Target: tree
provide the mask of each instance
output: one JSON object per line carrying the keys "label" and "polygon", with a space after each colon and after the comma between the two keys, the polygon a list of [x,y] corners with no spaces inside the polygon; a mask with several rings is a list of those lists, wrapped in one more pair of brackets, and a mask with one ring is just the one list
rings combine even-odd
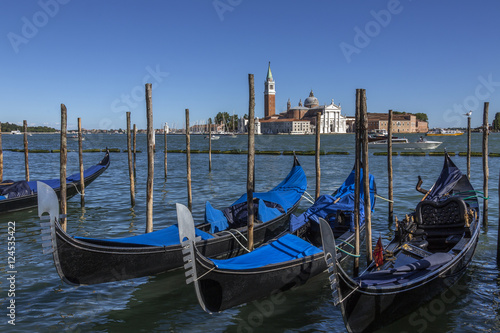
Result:
{"label": "tree", "polygon": [[224,123],[225,127],[225,131],[232,131],[237,129],[238,116],[236,115],[231,116],[229,113],[225,112],[219,112],[216,116],[214,120],[215,124],[220,124]]}
{"label": "tree", "polygon": [[415,115],[417,119],[418,120],[427,122],[428,121],[428,117],[426,113],[416,113]]}
{"label": "tree", "polygon": [[498,111],[495,115],[495,119],[493,121],[493,130],[498,131],[500,131],[500,114]]}
{"label": "tree", "polygon": [[[10,122],[5,122],[7,123],[2,123],[2,132],[9,132],[17,130],[22,131],[23,131],[23,126],[18,125],[9,123]],[[56,129],[44,126],[34,126],[30,127],[28,126],[27,128],[28,132],[54,132],[58,131]]]}

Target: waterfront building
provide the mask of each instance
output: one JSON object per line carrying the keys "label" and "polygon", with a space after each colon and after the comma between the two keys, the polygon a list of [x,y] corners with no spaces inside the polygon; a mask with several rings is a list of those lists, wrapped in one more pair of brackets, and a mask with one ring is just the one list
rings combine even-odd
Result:
{"label": "waterfront building", "polygon": [[[415,115],[407,113],[402,114],[393,114],[392,125],[393,133],[424,133],[428,132],[428,122],[418,120]],[[368,130],[388,130],[388,113],[368,113]]]}
{"label": "waterfront building", "polygon": [[336,105],[332,99],[331,104],[325,105],[320,105],[312,90],[305,100],[303,105],[301,98],[297,107],[292,107],[289,99],[287,103],[287,110],[277,115],[275,109],[276,84],[273,78],[269,62],[265,84],[264,95],[264,119],[260,119],[261,127],[261,133],[268,134],[278,134],[282,133],[297,134],[310,134],[315,132],[316,128],[316,115],[321,112],[320,123],[320,133],[346,133],[347,129],[346,122],[347,117],[341,114],[341,105]]}

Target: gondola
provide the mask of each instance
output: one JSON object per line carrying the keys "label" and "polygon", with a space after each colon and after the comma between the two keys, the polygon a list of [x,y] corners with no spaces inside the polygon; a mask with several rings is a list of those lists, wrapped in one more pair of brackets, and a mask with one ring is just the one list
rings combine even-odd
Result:
{"label": "gondola", "polygon": [[[177,224],[149,233],[124,238],[108,239],[100,239],[71,236],[62,230],[58,222],[56,204],[47,203],[39,207],[39,215],[50,213],[50,222],[42,222],[42,232],[50,234],[46,252],[52,252],[57,271],[62,280],[70,284],[84,285],[129,279],[157,274],[182,267],[183,263],[182,248],[179,242],[179,230]],[[274,237],[287,229],[289,216],[296,209],[307,186],[306,175],[295,156],[293,166],[285,179],[269,192],[254,192],[256,210],[255,214],[258,218],[254,231],[254,242],[258,245]],[[201,237],[200,250],[207,256],[226,258],[240,254],[246,241],[246,193],[223,211],[215,209],[207,202],[204,223],[197,226],[195,234]]]}
{"label": "gondola", "polygon": [[[37,207],[37,181],[15,181],[5,180],[0,185],[0,214]],[[103,158],[99,163],[84,170],[84,178],[85,188],[89,185],[100,175],[107,169],[110,163],[109,152],[108,150]],[[68,199],[81,192],[81,188],[80,173],[75,173],[66,178],[67,198]],[[60,192],[60,179],[40,180],[51,187],[59,198]]]}
{"label": "gondola", "polygon": [[445,291],[460,279],[472,259],[477,245],[480,228],[478,217],[479,213],[478,198],[467,176],[462,174],[446,153],[445,160],[440,176],[432,187],[417,205],[415,211],[397,224],[395,236],[385,248],[383,257],[380,253],[378,263],[372,262],[360,276],[353,278],[347,274],[338,261],[334,238],[326,227],[322,229],[330,233],[326,238],[325,257],[328,261],[329,269],[334,272],[330,278],[333,293],[334,303],[340,306],[346,327],[349,332],[372,332],[389,324],[400,318],[413,312],[419,307]]}
{"label": "gondola", "polygon": [[[319,218],[327,219],[340,244],[339,247],[343,253],[353,252],[349,246],[354,240],[354,195],[355,175],[353,170],[343,184],[331,195],[321,195],[310,208],[298,217],[292,216],[290,231],[269,243],[243,255],[225,260],[209,258],[199,251],[198,243],[192,245],[195,240],[192,218],[187,208],[181,205],[177,207],[181,239],[189,239],[183,243],[187,252],[185,260],[188,264],[186,275],[188,284],[194,281],[195,289],[200,306],[208,313],[220,312],[229,308],[280,292],[305,283],[310,279],[324,271],[326,267],[321,246]],[[370,174],[370,195],[372,211],[375,204],[375,195],[376,189],[374,177]],[[364,231],[364,205],[360,204],[361,216],[360,223]],[[360,203],[364,201],[364,194],[362,190]]]}

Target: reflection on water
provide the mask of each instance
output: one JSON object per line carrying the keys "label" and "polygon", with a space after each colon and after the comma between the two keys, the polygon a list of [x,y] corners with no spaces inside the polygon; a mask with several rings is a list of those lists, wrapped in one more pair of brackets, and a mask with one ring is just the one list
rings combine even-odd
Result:
{"label": "reflection on water", "polygon": [[[308,331],[341,332],[345,330],[339,309],[333,307],[326,274],[321,274],[302,287],[214,315],[205,314],[198,305],[192,286],[185,285],[183,271],[169,272],[158,276],[91,286],[74,287],[65,284],[59,279],[51,256],[42,254],[41,238],[36,210],[7,214],[0,218],[5,233],[0,239],[0,248],[6,249],[6,221],[16,221],[16,260],[17,264],[16,327],[8,327],[5,318],[0,323],[1,331],[78,331],[83,332],[198,331],[257,332],[264,328],[269,331]],[[482,231],[475,257],[466,275],[446,299],[454,298],[451,303],[438,299],[381,331],[386,332],[448,332],[499,331],[500,273],[495,263],[498,219],[498,158],[491,158],[490,165],[489,231]],[[138,149],[144,152],[137,154],[136,207],[130,208],[127,153],[111,153],[111,167],[86,189],[86,206],[81,208],[78,196],[68,202],[68,232],[73,235],[96,237],[122,237],[144,233],[147,164],[145,150],[145,135],[138,135]],[[246,191],[246,155],[212,154],[212,173],[208,174],[208,154],[192,154],[193,214],[196,222],[202,222],[205,202],[209,200],[213,206],[221,208],[230,204]],[[176,222],[175,202],[187,203],[185,154],[168,154],[168,180],[163,178],[163,140],[157,140],[154,203],[154,229],[160,229]],[[422,195],[414,190],[418,175],[422,175],[424,188],[429,188],[440,173],[443,157],[397,157],[393,160],[395,213],[400,219],[412,210]],[[349,151],[350,155],[321,155],[321,193],[332,193],[343,181],[353,167],[354,135],[323,135],[321,141],[324,151]],[[293,162],[292,156],[256,155],[256,187],[260,192],[272,188],[286,176]],[[282,136],[256,136],[256,150],[314,150],[314,136]],[[24,154],[4,150],[23,147],[22,136],[3,136],[4,160],[4,179],[23,179]],[[32,179],[58,178],[59,158],[58,154],[30,154],[30,174]],[[377,200],[373,219],[374,239],[381,235],[386,244],[395,231],[387,222],[388,202]],[[87,135],[83,148],[126,148],[126,135]],[[387,197],[386,157],[370,155],[370,172],[376,177],[378,194]],[[58,135],[34,135],[29,138],[30,149],[57,149]],[[246,135],[211,142],[214,150],[246,149]],[[314,156],[298,156],[309,180],[308,192],[314,193]],[[466,136],[455,138],[443,138],[444,143],[437,149],[458,152],[465,150]],[[472,158],[472,183],[479,191],[482,187],[482,158]],[[184,149],[184,136],[168,136],[169,149]],[[208,149],[208,142],[201,136],[191,136],[192,149]],[[70,151],[68,161],[68,173],[78,172],[78,154]],[[102,157],[103,153],[83,153],[85,166],[97,163]],[[490,135],[490,152],[500,152],[500,135]],[[473,134],[473,151],[481,151],[481,134]],[[0,299],[6,300],[7,282],[0,279]],[[466,158],[455,156],[454,161],[465,172]],[[0,274],[6,276],[6,253],[0,261]],[[298,211],[306,210],[310,203],[303,199]],[[77,150],[76,144],[69,143],[69,149]]]}

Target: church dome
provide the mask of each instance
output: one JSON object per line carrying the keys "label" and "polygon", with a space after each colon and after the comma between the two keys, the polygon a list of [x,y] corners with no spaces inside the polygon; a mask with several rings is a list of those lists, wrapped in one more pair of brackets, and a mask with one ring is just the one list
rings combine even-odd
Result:
{"label": "church dome", "polygon": [[315,97],[314,96],[312,89],[309,96],[309,97],[305,99],[304,104],[304,106],[309,108],[317,106],[319,106],[319,102],[317,98]]}

